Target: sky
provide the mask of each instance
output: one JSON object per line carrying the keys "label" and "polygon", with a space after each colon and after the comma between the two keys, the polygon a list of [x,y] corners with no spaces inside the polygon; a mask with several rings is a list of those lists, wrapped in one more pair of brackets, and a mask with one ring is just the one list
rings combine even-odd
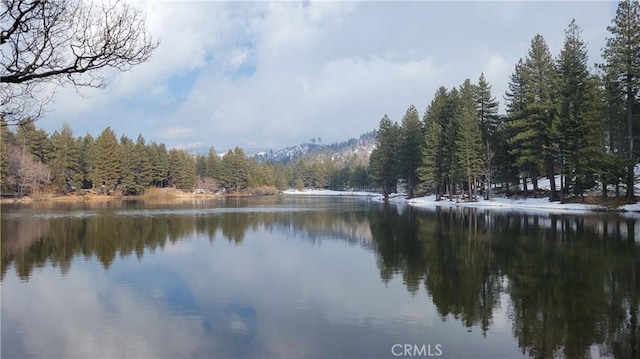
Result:
{"label": "sky", "polygon": [[377,128],[380,119],[386,114],[394,121],[400,122],[407,108],[413,104],[422,115],[440,86],[458,87],[467,77],[475,83],[483,71],[500,105],[500,111],[504,111],[504,93],[516,62],[527,55],[531,40],[538,33],[544,37],[553,55],[558,56],[564,40],[564,31],[573,18],[582,29],[591,67],[601,60],[601,51],[608,33],[606,29],[615,15],[616,2],[550,2],[471,2],[399,1],[274,2],[162,1],[152,0],[131,3],[146,14],[147,28],[160,43],[151,60],[126,72],[106,71],[109,84],[106,89],[81,89],[81,95],[72,87],[58,89],[54,102],[37,125],[52,133],[68,121],[77,137],[89,132],[95,137],[109,125],[119,136],[123,134],[135,139],[140,132],[146,140],[164,143],[168,146],[203,152],[212,146],[219,152],[238,146],[248,149],[278,149],[321,137],[323,143],[342,141]]}

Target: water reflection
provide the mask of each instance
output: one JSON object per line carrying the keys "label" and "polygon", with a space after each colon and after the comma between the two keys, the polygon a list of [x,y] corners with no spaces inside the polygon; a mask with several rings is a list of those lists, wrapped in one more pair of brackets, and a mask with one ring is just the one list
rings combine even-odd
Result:
{"label": "water reflection", "polygon": [[[546,215],[526,213],[502,213],[472,209],[442,208],[416,211],[411,208],[347,202],[323,202],[319,205],[302,200],[294,203],[267,202],[259,203],[196,204],[167,210],[134,204],[118,207],[53,210],[49,211],[20,209],[2,214],[2,279],[5,287],[12,267],[20,280],[30,281],[29,296],[44,296],[35,289],[53,281],[52,266],[66,276],[79,259],[97,260],[104,269],[112,268],[118,258],[127,263],[128,269],[116,269],[109,280],[93,275],[72,276],[70,282],[44,294],[76,291],[78,287],[95,288],[99,302],[63,320],[71,332],[83,332],[75,321],[99,308],[127,318],[135,310],[129,333],[134,338],[147,328],[164,327],[161,333],[145,336],[143,342],[161,343],[166,336],[174,336],[173,344],[185,350],[156,351],[127,342],[110,354],[141,356],[185,356],[216,352],[216,356],[371,356],[389,356],[390,327],[400,334],[393,340],[406,341],[408,327],[423,329],[425,324],[412,324],[411,317],[428,318],[427,314],[415,314],[432,308],[443,324],[429,323],[429,328],[454,323],[489,340],[506,313],[513,338],[523,355],[538,358],[561,356],[572,358],[590,357],[594,352],[621,358],[640,357],[640,250],[637,219],[603,215]],[[405,300],[388,290],[388,298],[374,310],[356,315],[362,303],[349,304],[360,293],[350,292],[361,285],[348,280],[367,281],[373,274],[366,270],[338,280],[338,275],[356,271],[364,257],[355,254],[361,247],[374,253],[381,282],[393,288],[394,278],[401,278],[404,288],[425,308],[403,315],[399,324],[375,319],[390,311],[389,318],[397,318]],[[221,270],[205,273],[203,278],[155,264],[156,254],[191,248],[193,239],[212,243],[221,238],[233,246],[199,262],[195,254],[186,254],[180,261],[193,261],[205,268],[209,260]],[[313,249],[290,251],[282,236],[315,244],[338,241],[327,258],[332,271],[302,267]],[[319,327],[314,340],[334,343],[348,336],[354,341],[320,351],[304,333],[306,321]],[[55,311],[63,298],[55,295],[35,311]],[[197,334],[188,338],[165,326],[177,317],[181,320],[176,326]],[[144,301],[163,303],[174,312],[172,317]],[[377,351],[357,351],[355,341],[364,347],[377,342]],[[448,351],[451,357],[472,356],[473,346],[455,355]],[[299,310],[291,312],[276,306],[283,301]],[[83,338],[87,355],[95,337]],[[268,337],[269,330],[282,330],[288,334]],[[3,338],[3,354],[18,347],[8,346]],[[221,298],[213,299],[214,293],[226,287]],[[322,292],[323,301],[308,294]],[[116,287],[128,286],[127,296]],[[279,241],[274,250],[268,239]],[[500,349],[487,352],[496,357]],[[260,243],[246,247],[242,242]],[[16,298],[11,307],[21,306]],[[34,274],[36,267],[46,271]],[[251,266],[260,260],[259,269]],[[54,343],[38,342],[43,347]],[[259,296],[261,305],[252,301]]]}
{"label": "water reflection", "polygon": [[501,294],[509,294],[509,315],[515,336],[523,354],[537,358],[562,357],[573,358],[590,357],[593,344],[602,343],[601,354],[624,358],[640,357],[640,326],[638,319],[640,312],[640,247],[636,244],[635,221],[631,219],[598,215],[535,215],[524,213],[500,215],[471,208],[467,209],[438,208],[424,213],[407,212],[395,217],[392,209],[372,213],[371,224],[383,280],[387,280],[396,273],[402,273],[408,292],[417,292],[422,282],[443,319],[452,316],[468,327],[479,326],[484,334],[491,328],[493,311],[500,305]]}

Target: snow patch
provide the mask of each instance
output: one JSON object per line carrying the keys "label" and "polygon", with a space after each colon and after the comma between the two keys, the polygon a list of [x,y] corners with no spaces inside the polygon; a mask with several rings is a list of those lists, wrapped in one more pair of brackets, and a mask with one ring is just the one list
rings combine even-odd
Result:
{"label": "snow patch", "polygon": [[558,202],[550,202],[548,198],[508,199],[510,198],[497,197],[490,200],[479,199],[477,202],[459,202],[446,200],[436,201],[435,196],[426,196],[428,197],[415,198],[408,201],[409,205],[416,207],[464,207],[487,208],[508,208],[537,210],[541,210],[550,213],[556,212],[577,211],[585,212],[592,211],[600,211],[605,208],[596,205],[580,204],[576,203],[562,204]]}
{"label": "snow patch", "polygon": [[281,192],[284,194],[291,195],[299,195],[322,196],[360,196],[369,197],[378,196],[378,194],[376,193],[360,191],[343,191],[311,189],[305,189],[301,191],[294,189],[290,189]]}

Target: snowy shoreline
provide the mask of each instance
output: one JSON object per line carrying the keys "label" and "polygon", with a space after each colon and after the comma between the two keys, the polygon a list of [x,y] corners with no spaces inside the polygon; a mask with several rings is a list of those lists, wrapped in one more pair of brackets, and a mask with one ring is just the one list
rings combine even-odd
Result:
{"label": "snowy shoreline", "polygon": [[[550,213],[585,212],[640,212],[640,203],[624,205],[616,208],[607,207],[599,205],[594,205],[575,203],[569,203],[561,204],[558,202],[550,202],[548,198],[539,198],[511,199],[503,197],[495,197],[490,200],[485,200],[481,198],[474,202],[455,201],[445,200],[436,201],[435,195],[407,199],[404,193],[392,194],[389,198],[389,203],[393,203],[406,204],[413,207],[422,208],[447,207],[457,207],[491,209],[514,210],[525,210],[540,211]],[[373,201],[380,202],[384,201],[383,196],[378,193],[357,191],[308,190],[299,191],[297,190],[287,190],[282,192],[283,194],[292,195],[325,196],[351,196],[368,197]]]}

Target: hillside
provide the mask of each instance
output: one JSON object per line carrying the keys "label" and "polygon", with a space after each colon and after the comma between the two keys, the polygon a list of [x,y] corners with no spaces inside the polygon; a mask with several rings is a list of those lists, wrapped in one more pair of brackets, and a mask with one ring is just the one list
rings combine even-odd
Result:
{"label": "hillside", "polygon": [[348,140],[327,145],[319,143],[304,143],[274,151],[275,150],[257,152],[249,155],[250,158],[254,158],[261,162],[265,161],[287,163],[304,156],[329,156],[335,161],[339,161],[348,158],[359,158],[368,161],[368,157],[375,146],[376,130],[361,135],[357,138],[352,138]]}

